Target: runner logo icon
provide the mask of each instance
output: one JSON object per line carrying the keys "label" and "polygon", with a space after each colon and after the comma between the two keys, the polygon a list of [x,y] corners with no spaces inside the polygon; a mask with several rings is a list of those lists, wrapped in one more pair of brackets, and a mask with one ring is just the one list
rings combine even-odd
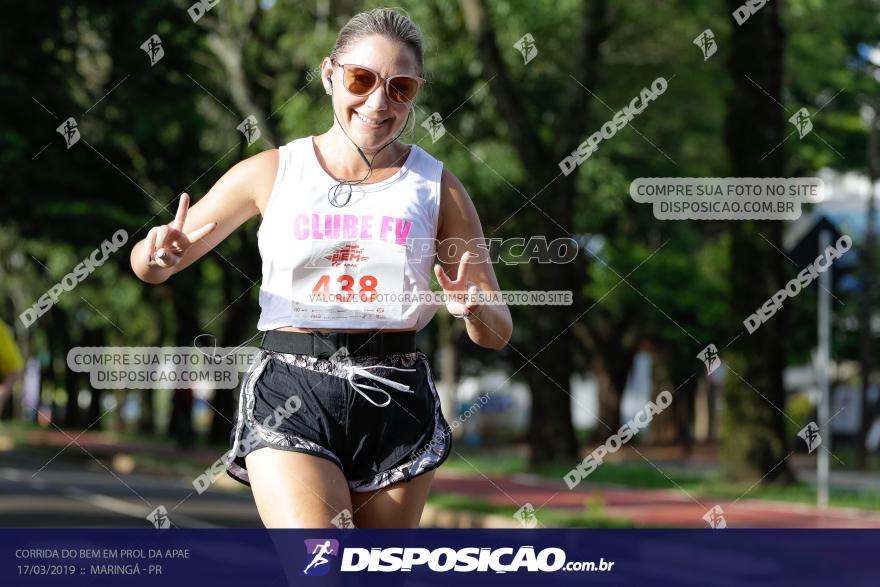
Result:
{"label": "runner logo icon", "polygon": [[300,575],[307,576],[322,576],[327,574],[331,567],[329,557],[338,557],[339,549],[339,544],[337,540],[333,539],[305,539],[305,544],[308,562]]}

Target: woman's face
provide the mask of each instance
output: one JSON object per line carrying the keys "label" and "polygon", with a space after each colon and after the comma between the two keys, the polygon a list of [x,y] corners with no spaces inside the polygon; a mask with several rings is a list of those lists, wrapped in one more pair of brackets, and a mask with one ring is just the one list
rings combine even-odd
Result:
{"label": "woman's face", "polygon": [[[342,68],[331,63],[329,58],[325,58],[322,65],[325,88],[331,89],[325,78],[332,78],[332,98],[338,122],[355,143],[366,151],[378,149],[393,139],[405,123],[411,104],[399,104],[388,99],[383,82],[368,96],[354,96],[346,90],[343,81],[344,72]],[[418,65],[412,50],[403,44],[375,34],[358,40],[337,58],[337,65],[350,64],[364,66],[376,71],[385,79],[395,75],[420,76]]]}

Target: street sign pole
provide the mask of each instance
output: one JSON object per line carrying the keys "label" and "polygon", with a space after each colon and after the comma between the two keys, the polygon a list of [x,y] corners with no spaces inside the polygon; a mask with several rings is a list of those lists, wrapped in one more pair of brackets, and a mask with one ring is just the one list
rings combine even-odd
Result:
{"label": "street sign pole", "polygon": [[[829,457],[831,444],[829,370],[830,356],[832,267],[819,275],[818,308],[818,350],[817,354],[816,377],[819,390],[818,423],[821,445],[817,457],[817,503],[820,508],[827,508],[829,493]],[[830,230],[822,229],[819,235],[819,255],[823,253],[831,244]]]}

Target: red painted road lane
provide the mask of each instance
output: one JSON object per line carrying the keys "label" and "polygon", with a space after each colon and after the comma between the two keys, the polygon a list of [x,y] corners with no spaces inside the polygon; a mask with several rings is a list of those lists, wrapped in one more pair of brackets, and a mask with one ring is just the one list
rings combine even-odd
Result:
{"label": "red painted road lane", "polygon": [[454,493],[485,500],[493,505],[518,507],[528,502],[538,510],[546,508],[581,512],[590,504],[601,504],[604,515],[613,518],[629,520],[639,526],[685,527],[704,528],[709,526],[702,518],[713,506],[720,505],[728,527],[801,528],[880,528],[880,513],[847,508],[832,508],[822,511],[812,505],[749,499],[712,498],[678,489],[633,489],[620,487],[594,486],[585,483],[571,491],[562,483],[524,475],[472,476],[445,472],[441,469],[435,476],[432,488],[433,494]]}

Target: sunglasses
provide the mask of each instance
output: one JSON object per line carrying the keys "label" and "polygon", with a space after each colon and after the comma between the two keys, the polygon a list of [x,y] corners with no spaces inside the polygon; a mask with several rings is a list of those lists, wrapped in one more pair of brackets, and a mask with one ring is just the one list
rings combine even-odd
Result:
{"label": "sunglasses", "polygon": [[349,93],[360,97],[370,95],[383,81],[386,94],[393,103],[404,104],[413,101],[426,80],[420,77],[404,75],[396,75],[385,79],[376,71],[363,66],[350,64],[339,64],[334,59],[333,64],[343,69],[343,85]]}

